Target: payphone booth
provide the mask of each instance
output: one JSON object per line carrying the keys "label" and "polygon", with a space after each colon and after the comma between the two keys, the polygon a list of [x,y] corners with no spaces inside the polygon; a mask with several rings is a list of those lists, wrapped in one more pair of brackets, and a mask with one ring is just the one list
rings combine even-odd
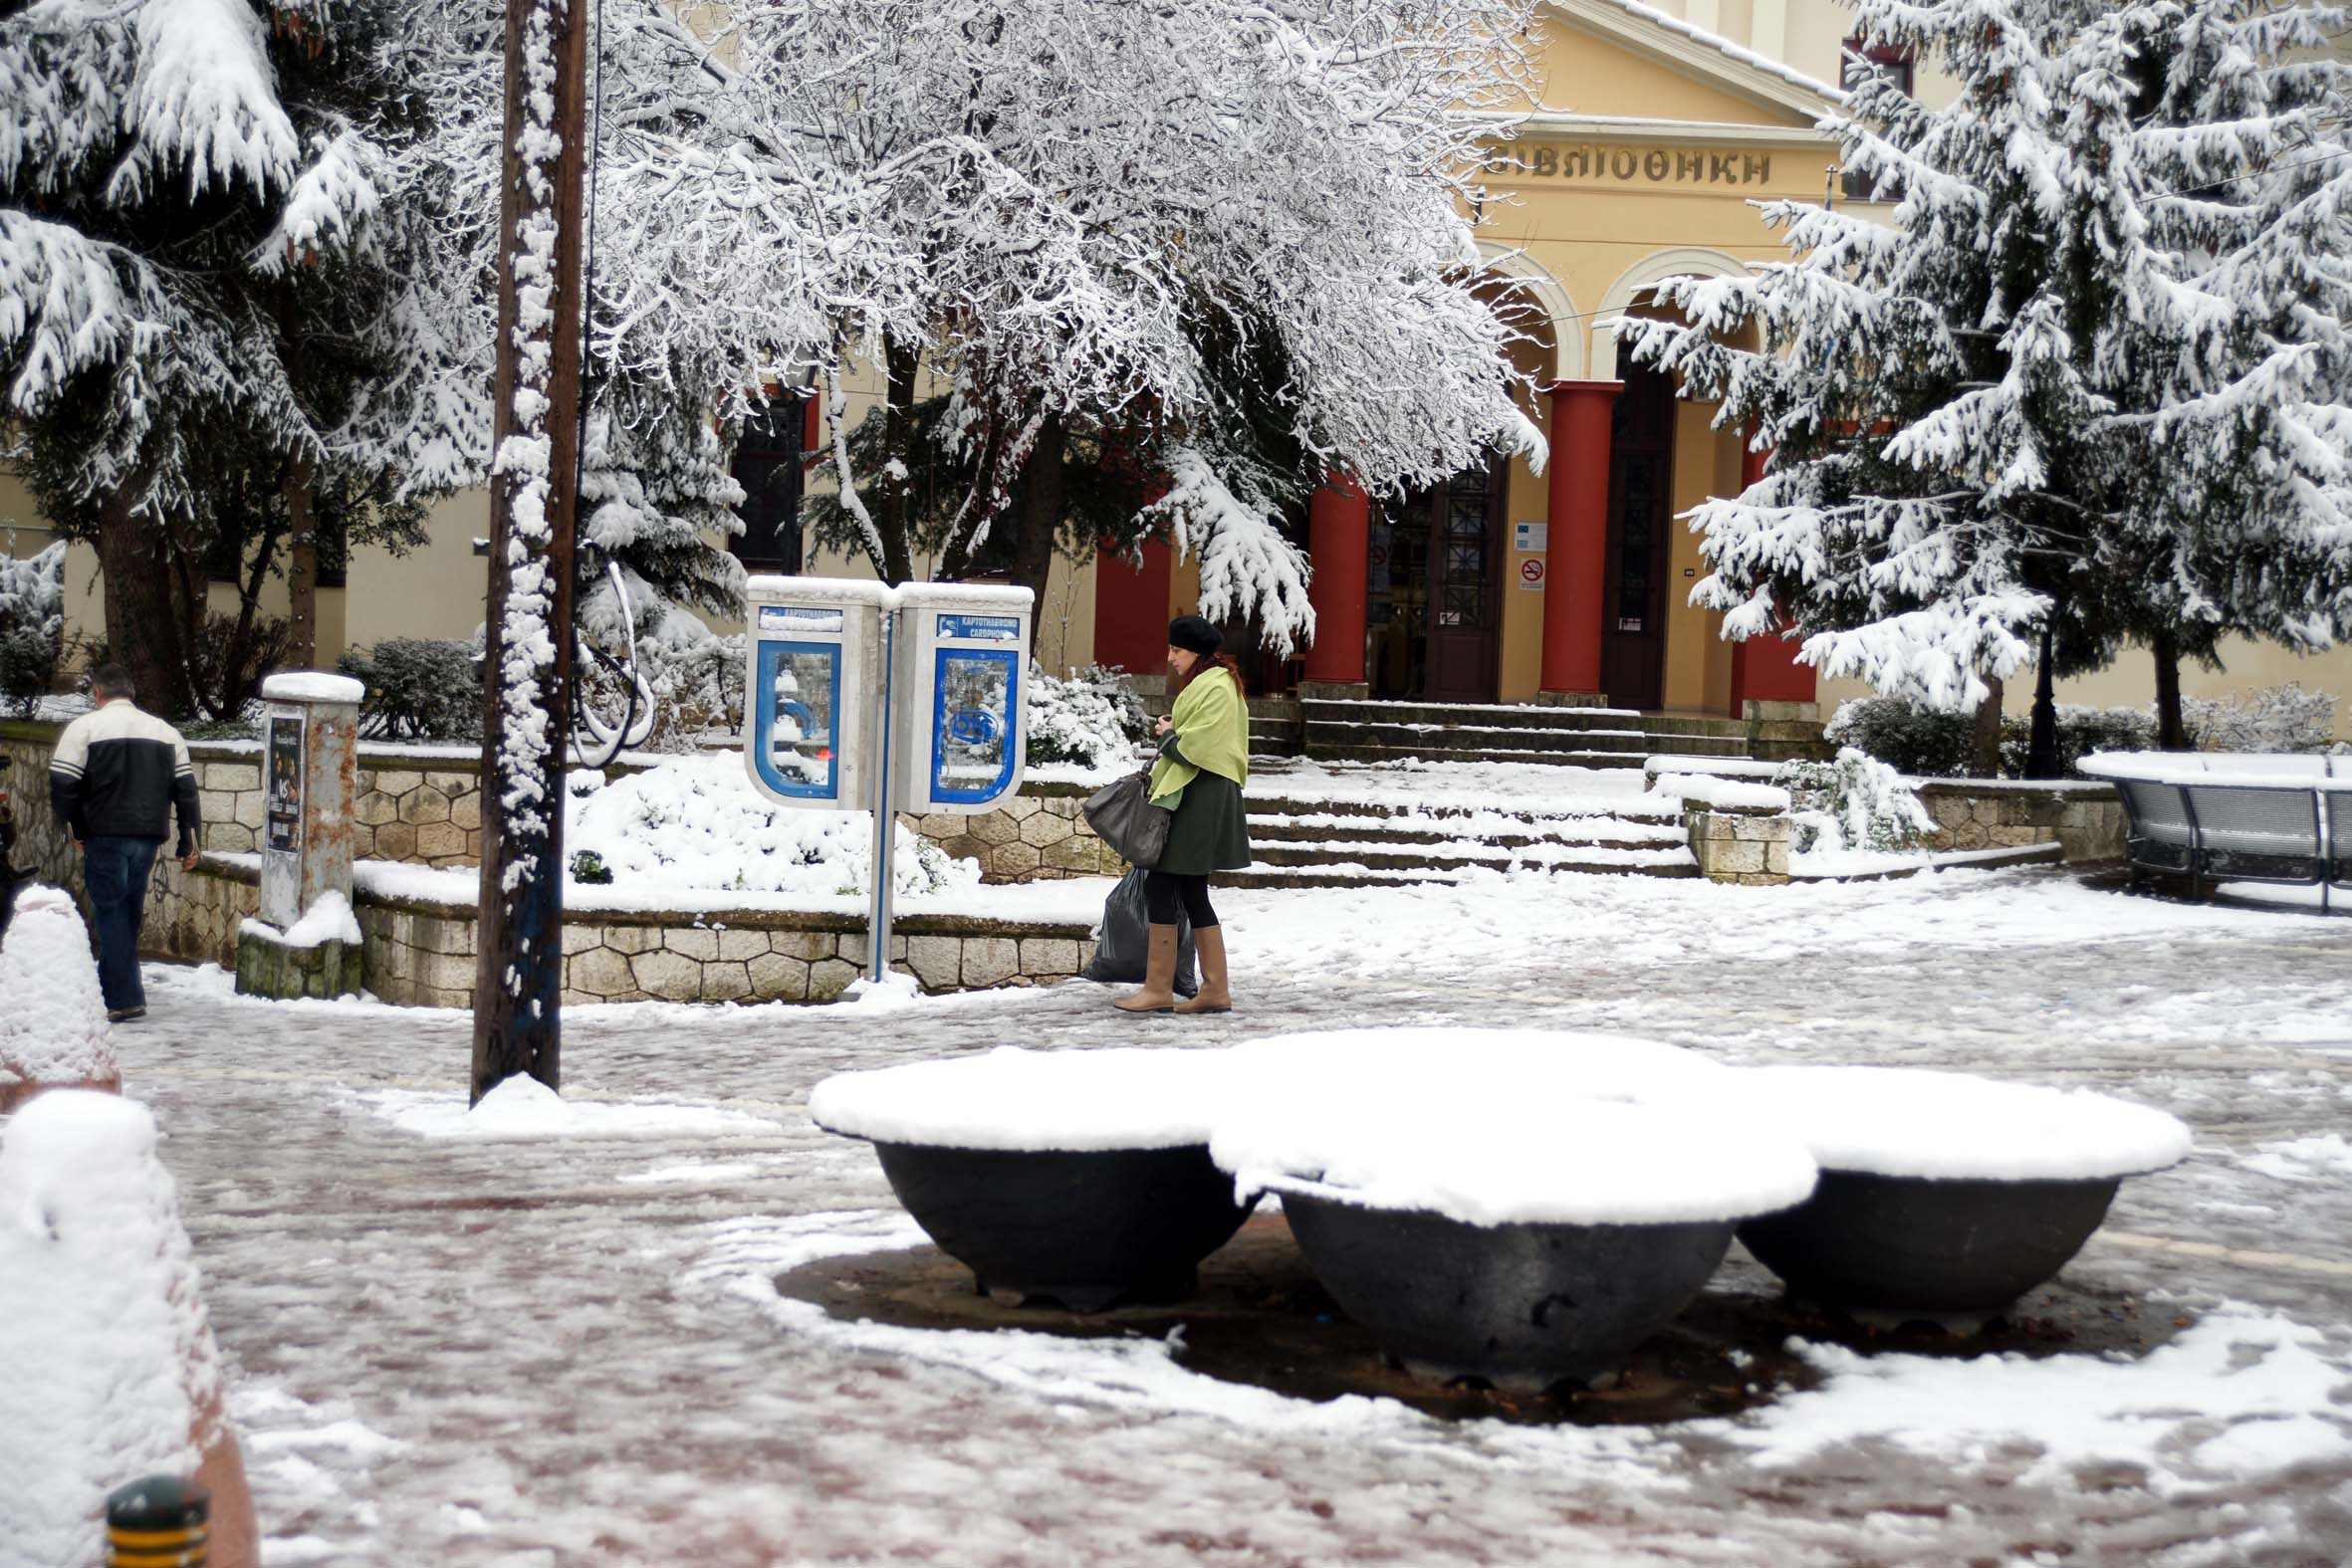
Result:
{"label": "payphone booth", "polygon": [[898,588],[893,761],[899,809],[919,814],[987,812],[1017,793],[1025,765],[1028,652],[1033,593],[1026,587],[909,583]]}
{"label": "payphone booth", "polygon": [[874,581],[753,575],[746,580],[747,662],[745,696],[746,767],[757,788],[782,804],[816,809],[869,810],[877,782],[874,740],[879,739],[874,700],[884,674],[883,625],[892,590]]}
{"label": "payphone booth", "polygon": [[747,771],[759,791],[788,807],[873,812],[867,978],[879,985],[888,973],[896,813],[988,812],[1018,790],[1026,759],[1028,646],[1034,596],[1028,588],[916,583],[897,587],[855,579],[756,576],[746,579],[747,663],[745,746]]}

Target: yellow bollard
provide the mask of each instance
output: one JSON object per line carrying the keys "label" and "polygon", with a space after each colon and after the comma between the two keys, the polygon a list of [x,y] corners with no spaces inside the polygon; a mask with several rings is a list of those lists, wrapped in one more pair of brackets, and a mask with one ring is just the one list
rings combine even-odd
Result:
{"label": "yellow bollard", "polygon": [[171,1476],[150,1476],[118,1489],[107,1498],[107,1568],[205,1568],[211,1495],[201,1484]]}

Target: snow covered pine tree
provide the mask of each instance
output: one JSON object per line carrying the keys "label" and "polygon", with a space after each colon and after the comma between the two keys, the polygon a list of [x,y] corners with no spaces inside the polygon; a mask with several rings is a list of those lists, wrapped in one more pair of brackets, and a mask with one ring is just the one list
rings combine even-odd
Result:
{"label": "snow covered pine tree", "polygon": [[440,387],[430,399],[396,393],[402,364],[420,356],[409,331],[410,252],[425,239],[407,225],[387,147],[366,122],[384,93],[375,45],[398,23],[399,0],[259,7],[242,0],[42,0],[16,10],[0,35],[0,372],[18,460],[46,515],[99,549],[112,653],[133,671],[144,703],[164,713],[242,705],[243,690],[204,691],[206,556],[222,541],[259,536],[249,571],[266,575],[277,541],[315,546],[313,498],[326,493],[353,538],[412,539],[413,499],[458,476],[438,458],[479,405]]}
{"label": "snow covered pine tree", "polygon": [[[1625,322],[1627,350],[1682,375],[1689,395],[1723,399],[1722,419],[1775,452],[1765,479],[1693,512],[1713,573],[1693,591],[1736,638],[1793,625],[1817,667],[1949,707],[1985,700],[1991,683],[2039,658],[2046,710],[2050,675],[2106,662],[2124,639],[2172,629],[2193,647],[2231,630],[2324,644],[2352,617],[2352,552],[2345,551],[2347,418],[2321,388],[2342,375],[2344,281],[2312,277],[2343,251],[2342,160],[2323,113],[2341,68],[2289,60],[2331,27],[2329,11],[2225,0],[2116,6],[2084,0],[1996,0],[1932,7],[1867,0],[1856,9],[1863,38],[1940,62],[1961,84],[1950,107],[1932,111],[1880,79],[1865,81],[1834,123],[1848,167],[1894,203],[1890,221],[1787,202],[1765,208],[1794,256],[1743,280],[1669,282],[1656,292],[1686,320]],[[2335,170],[2281,181],[2275,164],[2291,144]],[[1763,350],[1745,352],[1720,339],[1755,322]]]}

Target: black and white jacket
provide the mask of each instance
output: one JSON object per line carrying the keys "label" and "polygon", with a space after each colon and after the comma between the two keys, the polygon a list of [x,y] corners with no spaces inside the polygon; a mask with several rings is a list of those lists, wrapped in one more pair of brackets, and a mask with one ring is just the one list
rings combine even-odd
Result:
{"label": "black and white jacket", "polygon": [[195,849],[200,813],[197,780],[183,739],[168,722],[137,709],[128,699],[117,699],[71,723],[62,734],[51,760],[50,788],[54,810],[78,840],[109,835],[161,840],[169,835],[175,810],[178,829],[176,855],[185,856]]}

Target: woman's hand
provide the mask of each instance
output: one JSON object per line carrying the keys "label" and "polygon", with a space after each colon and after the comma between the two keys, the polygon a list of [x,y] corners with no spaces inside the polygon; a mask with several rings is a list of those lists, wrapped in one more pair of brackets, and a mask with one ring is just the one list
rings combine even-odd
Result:
{"label": "woman's hand", "polygon": [[1155,723],[1154,732],[1155,736],[1165,736],[1172,730],[1173,726],[1172,716],[1160,716]]}

